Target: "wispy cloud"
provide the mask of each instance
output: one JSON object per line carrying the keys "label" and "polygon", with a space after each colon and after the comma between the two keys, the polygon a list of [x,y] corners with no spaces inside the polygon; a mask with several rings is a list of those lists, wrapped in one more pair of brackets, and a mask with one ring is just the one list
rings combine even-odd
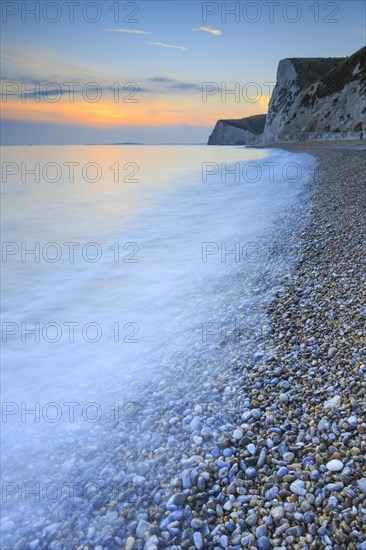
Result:
{"label": "wispy cloud", "polygon": [[176,82],[176,83],[169,86],[170,89],[177,89],[185,91],[193,89],[196,90],[198,89],[201,90],[201,88],[198,84],[194,83]]}
{"label": "wispy cloud", "polygon": [[218,36],[222,34],[221,30],[215,29],[211,29],[210,27],[202,26],[200,27],[190,29],[193,31],[201,31],[205,32]]}
{"label": "wispy cloud", "polygon": [[161,47],[175,49],[183,50],[187,50],[188,48],[184,46],[175,45],[171,45],[166,43],[160,42],[153,42],[145,41],[146,44],[159,46]]}
{"label": "wispy cloud", "polygon": [[160,82],[164,83],[169,82],[175,82],[175,80],[170,78],[162,77],[154,77],[150,79],[150,80],[154,82]]}
{"label": "wispy cloud", "polygon": [[110,29],[104,29],[104,30],[112,32],[126,33],[131,34],[145,35],[150,34],[150,32],[141,30],[126,29],[122,28],[113,29],[109,28]]}
{"label": "wispy cloud", "polygon": [[172,78],[159,76],[148,79],[150,81],[162,85],[159,91],[162,92],[168,92],[168,93],[172,90],[179,90],[183,91],[196,90],[201,90],[201,85],[197,83],[191,82],[185,82],[178,78]]}

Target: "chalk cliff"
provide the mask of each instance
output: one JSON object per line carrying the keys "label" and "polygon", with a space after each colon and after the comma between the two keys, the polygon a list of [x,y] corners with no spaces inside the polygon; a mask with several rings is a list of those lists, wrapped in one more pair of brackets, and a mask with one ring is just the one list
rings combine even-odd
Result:
{"label": "chalk cliff", "polygon": [[276,84],[269,105],[264,128],[262,133],[254,132],[247,128],[243,128],[247,133],[238,133],[238,124],[249,119],[219,121],[209,139],[209,144],[259,144],[263,145],[276,142],[318,139],[366,139],[366,46],[349,57],[345,58],[292,58],[281,60],[278,67]]}
{"label": "chalk cliff", "polygon": [[208,145],[231,145],[254,144],[259,136],[263,131],[265,126],[266,114],[262,114],[236,120],[219,120],[216,124],[214,129],[208,140]]}

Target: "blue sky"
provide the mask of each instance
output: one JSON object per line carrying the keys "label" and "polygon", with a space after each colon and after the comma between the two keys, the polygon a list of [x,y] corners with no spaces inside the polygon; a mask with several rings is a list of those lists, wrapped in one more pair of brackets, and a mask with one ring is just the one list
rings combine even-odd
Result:
{"label": "blue sky", "polygon": [[[270,89],[267,83],[274,83],[278,61],[286,57],[322,57],[350,55],[365,44],[365,4],[362,0],[328,1],[253,1],[249,2],[153,1],[120,2],[105,0],[98,2],[79,1],[74,3],[74,20],[70,22],[70,7],[64,1],[53,2],[2,2],[2,143],[103,143],[133,141],[153,143],[166,142],[205,142],[216,120],[220,118],[238,118],[266,111]],[[202,86],[204,82],[216,83],[216,92],[202,101]],[[222,86],[232,89],[239,85],[240,97],[233,95],[221,96]],[[39,5],[38,20],[29,12]],[[75,92],[71,95],[65,83],[72,82]]]}

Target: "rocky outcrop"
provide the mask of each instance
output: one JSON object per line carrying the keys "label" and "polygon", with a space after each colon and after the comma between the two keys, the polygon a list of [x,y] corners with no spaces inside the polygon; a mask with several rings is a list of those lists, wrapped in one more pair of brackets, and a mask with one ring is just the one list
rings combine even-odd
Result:
{"label": "rocky outcrop", "polygon": [[[348,58],[289,58],[279,62],[276,85],[271,98],[263,132],[259,135],[249,131],[249,135],[235,133],[229,129],[235,127],[235,121],[219,121],[209,139],[209,145],[218,125],[217,132],[222,144],[240,144],[236,139],[241,139],[241,144],[266,144],[283,141],[294,141],[328,139],[366,139],[366,46]],[[227,125],[226,133],[221,130]]]}
{"label": "rocky outcrop", "polygon": [[233,145],[254,144],[265,127],[266,115],[262,114],[236,120],[219,120],[216,124],[214,129],[208,140],[208,145]]}

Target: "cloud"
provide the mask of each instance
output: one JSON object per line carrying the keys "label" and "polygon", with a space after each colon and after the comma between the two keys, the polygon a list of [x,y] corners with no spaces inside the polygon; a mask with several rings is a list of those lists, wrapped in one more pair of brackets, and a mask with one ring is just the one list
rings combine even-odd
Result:
{"label": "cloud", "polygon": [[115,29],[104,29],[104,30],[112,32],[116,32],[133,34],[144,35],[150,34],[150,32],[141,30],[126,29],[122,28],[119,28]]}
{"label": "cloud", "polygon": [[166,43],[160,42],[151,42],[145,41],[146,44],[159,46],[161,47],[174,49],[187,50],[188,48],[184,46],[171,45]]}
{"label": "cloud", "polygon": [[175,80],[173,79],[162,77],[154,77],[150,79],[150,81],[157,82],[167,83],[168,82],[175,82]]}
{"label": "cloud", "polygon": [[201,88],[198,84],[194,83],[189,83],[177,82],[174,84],[169,86],[170,89],[177,89],[185,91],[186,90],[195,89],[201,89]]}
{"label": "cloud", "polygon": [[193,31],[201,31],[205,32],[218,36],[222,34],[221,30],[215,29],[211,29],[210,27],[202,26],[200,27],[190,29]]}
{"label": "cloud", "polygon": [[188,82],[184,82],[177,78],[158,77],[154,77],[149,79],[149,81],[165,85],[160,91],[166,92],[173,89],[178,90],[184,91],[191,90],[201,90],[201,84]]}

